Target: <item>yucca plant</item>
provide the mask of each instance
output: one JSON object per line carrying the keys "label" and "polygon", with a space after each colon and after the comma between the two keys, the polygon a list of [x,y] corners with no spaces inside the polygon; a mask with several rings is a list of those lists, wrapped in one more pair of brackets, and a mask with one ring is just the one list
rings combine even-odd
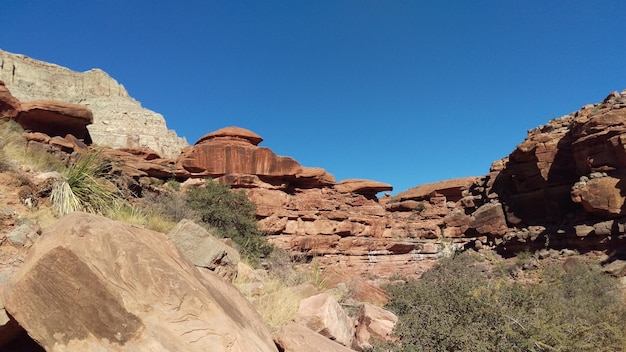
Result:
{"label": "yucca plant", "polygon": [[99,152],[82,155],[76,162],[64,171],[64,177],[58,180],[53,187],[50,199],[54,210],[60,217],[75,211],[83,211],[98,214],[104,214],[117,205],[122,200],[112,188],[107,186],[101,177],[108,165],[107,161],[102,158]]}

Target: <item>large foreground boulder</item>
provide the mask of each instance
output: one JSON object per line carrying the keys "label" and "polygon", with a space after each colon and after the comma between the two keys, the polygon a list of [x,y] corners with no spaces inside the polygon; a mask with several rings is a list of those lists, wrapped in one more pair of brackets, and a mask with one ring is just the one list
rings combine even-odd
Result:
{"label": "large foreground boulder", "polygon": [[282,327],[279,331],[275,333],[275,341],[282,351],[287,352],[348,352],[353,350],[327,338],[316,332],[306,327],[296,323],[291,323]]}
{"label": "large foreground boulder", "polygon": [[73,213],[62,219],[36,242],[22,267],[11,279],[3,291],[6,311],[47,351],[277,351],[264,322],[240,293],[232,286],[211,273],[200,274],[165,235],[101,217],[82,213]]}

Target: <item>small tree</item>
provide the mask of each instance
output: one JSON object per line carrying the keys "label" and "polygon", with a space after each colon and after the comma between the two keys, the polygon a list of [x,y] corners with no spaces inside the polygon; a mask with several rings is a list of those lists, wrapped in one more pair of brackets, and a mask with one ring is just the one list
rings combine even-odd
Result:
{"label": "small tree", "polygon": [[267,257],[272,251],[272,246],[264,239],[264,233],[259,229],[255,214],[255,205],[247,197],[245,193],[232,191],[229,187],[210,180],[205,183],[204,187],[194,187],[189,189],[186,194],[186,201],[190,208],[197,212],[202,222],[215,228],[220,236],[229,238],[239,245],[243,255],[253,263],[257,263],[259,258]]}

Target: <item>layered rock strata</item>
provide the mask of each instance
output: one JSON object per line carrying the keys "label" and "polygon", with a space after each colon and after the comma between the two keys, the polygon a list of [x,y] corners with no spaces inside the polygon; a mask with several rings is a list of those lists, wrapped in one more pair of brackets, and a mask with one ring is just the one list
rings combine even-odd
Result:
{"label": "layered rock strata", "polygon": [[508,225],[517,229],[504,236],[510,249],[532,243],[536,246],[551,246],[576,248],[580,250],[597,249],[611,249],[624,239],[624,229],[626,210],[626,128],[626,91],[612,93],[600,103],[586,105],[576,112],[553,120],[529,132],[527,138],[506,158],[494,164],[494,183],[483,185],[491,195],[502,203]]}
{"label": "layered rock strata", "polygon": [[200,138],[192,148],[187,148],[178,159],[177,164],[179,171],[188,173],[190,177],[216,178],[235,187],[244,187],[248,188],[257,187],[277,189],[287,189],[321,187],[335,184],[334,177],[321,168],[308,168],[302,166],[292,158],[277,155],[268,148],[257,146],[263,139],[253,132],[242,128],[230,126],[208,134]]}
{"label": "layered rock strata", "polygon": [[174,131],[168,130],[163,116],[142,107],[140,103],[129,96],[125,88],[102,70],[94,69],[82,73],[73,71],[63,67],[0,50],[0,78],[16,98],[23,102],[38,100],[54,100],[87,106],[93,113],[93,124],[89,126],[89,132],[95,144],[116,148],[121,147],[149,147],[165,157],[175,158],[187,144],[184,138],[179,138]]}

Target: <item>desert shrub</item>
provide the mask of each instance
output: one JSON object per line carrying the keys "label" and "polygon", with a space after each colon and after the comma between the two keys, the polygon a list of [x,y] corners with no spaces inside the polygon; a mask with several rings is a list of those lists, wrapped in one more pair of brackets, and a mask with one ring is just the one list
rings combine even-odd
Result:
{"label": "desert shrub", "polygon": [[93,153],[80,156],[75,163],[69,166],[63,173],[64,177],[58,180],[54,185],[51,192],[50,201],[55,212],[59,215],[65,215],[75,211],[84,211],[97,214],[104,214],[116,207],[121,200],[114,185],[102,178],[109,166],[109,162],[102,158],[99,153]]}
{"label": "desert shrub", "polygon": [[149,214],[153,214],[176,223],[183,219],[187,219],[195,221],[201,220],[198,215],[188,204],[184,196],[177,192],[165,190],[162,190],[158,193],[152,192],[145,192],[138,205],[145,212]]}
{"label": "desert shrub", "polygon": [[272,252],[272,247],[265,239],[264,234],[259,228],[254,214],[255,206],[243,192],[232,191],[228,186],[222,185],[209,180],[205,183],[204,187],[193,187],[187,190],[185,197],[189,207],[198,213],[200,220],[204,223],[214,227],[217,231],[219,236],[230,238],[238,245],[243,256],[247,258],[252,264],[258,264],[260,258],[264,258]]}
{"label": "desert shrub", "polygon": [[445,258],[418,281],[396,284],[386,287],[391,299],[387,307],[398,315],[400,319],[394,331],[400,342],[394,345],[377,346],[377,350],[410,351],[623,351],[626,341],[623,331],[626,327],[622,317],[625,311],[620,298],[617,282],[583,261],[567,272],[559,264],[539,270],[535,281],[524,285],[512,282],[501,274],[487,271],[471,254],[461,254],[451,258]]}

